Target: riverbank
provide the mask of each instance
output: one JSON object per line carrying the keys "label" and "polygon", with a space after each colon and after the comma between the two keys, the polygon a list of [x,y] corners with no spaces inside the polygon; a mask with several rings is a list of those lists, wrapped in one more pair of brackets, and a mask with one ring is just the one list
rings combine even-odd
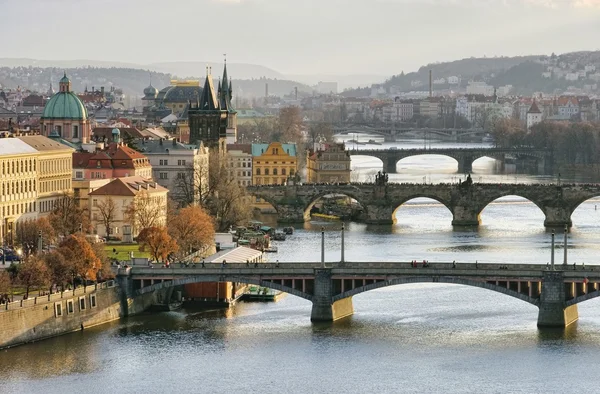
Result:
{"label": "riverbank", "polygon": [[121,308],[118,288],[113,280],[100,284],[77,288],[73,291],[67,291],[23,300],[0,305],[0,349],[11,347],[85,329],[119,319],[121,315]]}

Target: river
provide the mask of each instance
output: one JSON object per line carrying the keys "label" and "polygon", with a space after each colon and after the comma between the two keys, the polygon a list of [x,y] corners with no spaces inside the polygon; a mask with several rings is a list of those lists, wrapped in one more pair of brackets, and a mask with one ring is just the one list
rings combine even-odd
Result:
{"label": "river", "polygon": [[[354,296],[354,316],[332,324],[310,324],[310,302],[290,295],[273,304],[242,303],[227,311],[202,311],[190,309],[156,315],[138,316],[80,332],[0,352],[0,393],[55,393],[72,392],[101,393],[225,393],[244,391],[267,393],[560,393],[577,390],[593,390],[600,368],[594,361],[600,349],[600,301],[596,299],[579,304],[580,320],[565,330],[537,330],[537,308],[521,301],[484,289],[442,284],[419,284],[390,287]],[[453,231],[450,211],[428,199],[413,199],[396,210],[396,226],[372,226],[348,222],[346,233],[346,259],[357,261],[380,260],[390,261],[407,260],[501,262],[507,264],[521,262],[546,264],[550,257],[550,237],[543,227],[544,216],[535,205],[517,197],[506,197],[485,208],[479,230]],[[281,261],[317,261],[320,257],[320,229],[326,228],[326,260],[340,260],[340,223],[314,221],[297,227],[293,236],[278,244],[280,252],[269,257]],[[600,245],[600,211],[595,210],[600,201],[587,201],[572,214],[574,226],[569,235],[568,262],[596,263]],[[400,173],[390,175],[391,181],[407,180],[435,182],[456,177],[454,160],[434,156],[403,159],[398,166]],[[494,161],[480,158],[474,165],[474,180],[517,182],[553,181],[543,176],[494,174]],[[352,162],[365,175],[377,169],[378,159],[356,157]],[[560,233],[556,258],[562,260],[562,237]]]}

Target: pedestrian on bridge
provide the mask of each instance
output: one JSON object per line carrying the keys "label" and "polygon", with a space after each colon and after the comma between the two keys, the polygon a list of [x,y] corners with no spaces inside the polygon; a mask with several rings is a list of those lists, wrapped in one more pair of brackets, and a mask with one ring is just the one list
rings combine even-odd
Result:
{"label": "pedestrian on bridge", "polygon": [[456,264],[455,260],[453,260],[452,265],[453,270],[455,267],[456,269]]}
{"label": "pedestrian on bridge", "polygon": [[475,264],[475,268],[478,269],[478,261],[476,260]]}
{"label": "pedestrian on bridge", "polygon": [[249,261],[249,259],[247,259],[246,263],[246,267],[249,267],[250,266]]}

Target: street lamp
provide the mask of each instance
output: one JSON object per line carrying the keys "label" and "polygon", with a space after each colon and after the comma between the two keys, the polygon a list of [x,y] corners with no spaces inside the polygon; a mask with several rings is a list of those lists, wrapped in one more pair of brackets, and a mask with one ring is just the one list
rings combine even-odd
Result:
{"label": "street lamp", "polygon": [[325,234],[324,227],[321,227],[321,259],[322,267],[325,268]]}

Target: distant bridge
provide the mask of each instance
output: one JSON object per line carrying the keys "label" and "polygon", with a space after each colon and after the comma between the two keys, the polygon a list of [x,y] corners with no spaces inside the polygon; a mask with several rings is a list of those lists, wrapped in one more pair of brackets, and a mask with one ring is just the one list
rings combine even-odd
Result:
{"label": "distant bridge", "polygon": [[264,263],[258,268],[241,263],[229,263],[224,267],[211,263],[205,268],[159,268],[135,267],[119,270],[117,278],[123,291],[122,306],[128,314],[138,313],[157,301],[157,293],[163,292],[159,298],[168,300],[175,287],[200,282],[233,282],[253,284],[289,293],[312,302],[311,321],[333,321],[353,314],[352,296],[383,287],[409,283],[449,283],[481,288],[501,293],[529,303],[539,308],[538,325],[564,327],[578,319],[577,303],[600,296],[600,267],[587,266],[583,269],[574,270],[566,266],[558,266],[556,271],[542,265],[528,264],[510,264],[506,270],[498,264],[474,264],[430,263],[428,267],[414,267],[410,262],[346,262],[323,265],[314,263],[282,263],[278,266]]}
{"label": "distant bridge", "polygon": [[480,128],[463,129],[447,128],[430,128],[408,127],[398,128],[391,126],[375,126],[360,124],[355,125],[345,125],[332,127],[333,132],[339,134],[374,134],[384,136],[386,141],[395,141],[397,136],[424,136],[435,137],[446,140],[457,141],[465,137],[478,136],[482,137],[486,134],[484,130]]}
{"label": "distant bridge", "polygon": [[472,163],[476,160],[482,157],[489,157],[504,162],[507,156],[511,156],[517,158],[532,158],[537,161],[538,167],[548,172],[551,170],[553,163],[553,156],[551,151],[528,148],[444,148],[422,149],[419,148],[415,149],[360,149],[350,150],[350,155],[358,155],[376,157],[380,159],[383,163],[383,170],[389,173],[396,173],[397,162],[407,157],[422,155],[441,155],[453,158],[458,162],[458,173],[467,173],[472,171]]}

